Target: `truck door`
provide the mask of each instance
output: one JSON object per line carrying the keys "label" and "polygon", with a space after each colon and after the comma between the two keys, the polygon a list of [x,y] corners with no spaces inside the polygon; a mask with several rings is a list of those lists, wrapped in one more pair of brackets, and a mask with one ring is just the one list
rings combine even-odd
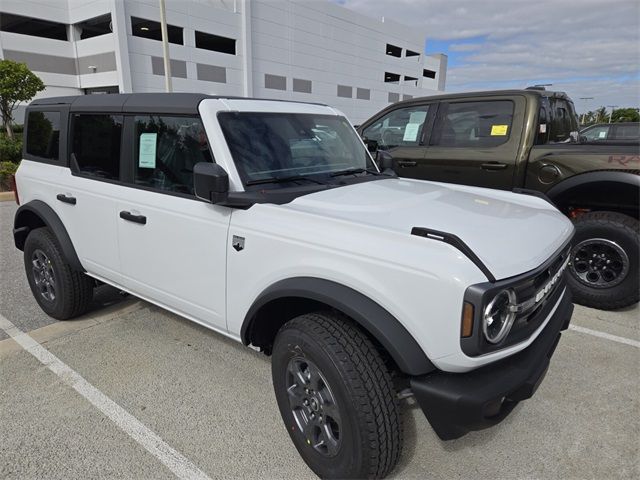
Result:
{"label": "truck door", "polygon": [[402,106],[384,114],[374,121],[362,131],[362,137],[369,146],[373,141],[380,150],[387,151],[393,158],[396,169],[416,167],[424,156],[424,141],[428,136],[431,105],[427,103],[423,104],[413,104],[409,106]]}
{"label": "truck door", "polygon": [[143,298],[149,298],[174,311],[218,329],[226,331],[226,249],[231,209],[202,202],[193,195],[193,167],[197,162],[212,161],[206,135],[198,116],[137,115],[126,119],[125,130],[132,142],[133,163],[130,167],[130,183],[121,194],[117,211],[118,239],[124,286]]}
{"label": "truck door", "polygon": [[513,185],[513,180],[523,128],[525,101],[523,97],[496,97],[491,99],[465,100],[455,100],[439,103],[432,134],[428,142],[424,157],[414,167],[398,169],[398,175],[429,180],[510,190]]}

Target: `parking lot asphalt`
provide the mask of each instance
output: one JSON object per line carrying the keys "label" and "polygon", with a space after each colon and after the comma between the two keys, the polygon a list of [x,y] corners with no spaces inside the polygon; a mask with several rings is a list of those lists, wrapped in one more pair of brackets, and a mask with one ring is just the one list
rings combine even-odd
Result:
{"label": "parking lot asphalt", "polygon": [[[131,296],[123,296],[109,287],[102,287],[91,312],[76,320],[58,323],[40,311],[27,286],[21,253],[14,248],[11,232],[15,203],[0,201],[0,315],[24,333],[36,342],[84,379],[96,391],[86,395],[73,376],[44,365],[14,339],[0,328],[0,478],[173,478],[182,471],[161,454],[174,452],[207,478],[314,478],[313,474],[300,459],[283,426],[272,390],[269,359],[224,337]],[[605,312],[577,307],[571,324],[579,328],[564,333],[546,377],[535,396],[517,407],[511,415],[496,427],[449,442],[440,442],[411,398],[403,403],[406,443],[401,462],[393,474],[393,478],[501,478],[640,478],[640,310],[636,307],[617,312]],[[124,418],[136,425],[133,435],[118,419]],[[99,406],[112,401],[112,416]],[[142,440],[145,432],[151,432],[151,447]]]}

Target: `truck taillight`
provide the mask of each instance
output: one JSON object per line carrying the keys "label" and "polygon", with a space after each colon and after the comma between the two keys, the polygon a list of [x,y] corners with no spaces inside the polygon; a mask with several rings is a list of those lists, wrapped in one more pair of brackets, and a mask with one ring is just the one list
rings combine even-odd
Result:
{"label": "truck taillight", "polygon": [[15,200],[17,205],[20,205],[19,195],[18,192],[17,183],[15,178],[15,174],[10,177],[10,184],[12,191],[13,189]]}

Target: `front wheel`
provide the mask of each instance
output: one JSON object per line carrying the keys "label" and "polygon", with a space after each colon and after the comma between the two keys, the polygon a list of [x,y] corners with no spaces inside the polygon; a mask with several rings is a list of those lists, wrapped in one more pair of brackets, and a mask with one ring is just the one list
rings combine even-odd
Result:
{"label": "front wheel", "polygon": [[625,307],[639,302],[639,258],[640,242],[639,225],[637,219],[615,212],[591,212],[579,216],[575,221],[576,232],[573,243],[569,281],[575,302],[585,306],[607,310]]}
{"label": "front wheel", "polygon": [[367,336],[346,318],[332,313],[315,313],[302,315],[288,322],[280,330],[273,346],[272,373],[276,399],[287,430],[296,448],[309,467],[321,478],[383,478],[397,465],[401,451],[403,436],[401,413],[390,374],[382,358]]}

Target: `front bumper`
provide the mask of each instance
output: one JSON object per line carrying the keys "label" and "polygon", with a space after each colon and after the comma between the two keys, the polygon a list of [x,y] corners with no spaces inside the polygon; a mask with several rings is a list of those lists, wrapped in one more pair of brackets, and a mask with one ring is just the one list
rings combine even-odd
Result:
{"label": "front bumper", "polygon": [[449,373],[440,371],[421,377],[415,377],[410,380],[412,390],[417,401],[434,430],[442,440],[449,440],[458,438],[473,430],[480,430],[494,425],[502,421],[512,410],[518,402],[530,398],[534,393],[546,374],[550,361],[561,336],[560,331],[567,329],[573,312],[571,293],[567,288],[559,305],[544,329],[530,346],[521,352],[505,359],[467,373]]}

